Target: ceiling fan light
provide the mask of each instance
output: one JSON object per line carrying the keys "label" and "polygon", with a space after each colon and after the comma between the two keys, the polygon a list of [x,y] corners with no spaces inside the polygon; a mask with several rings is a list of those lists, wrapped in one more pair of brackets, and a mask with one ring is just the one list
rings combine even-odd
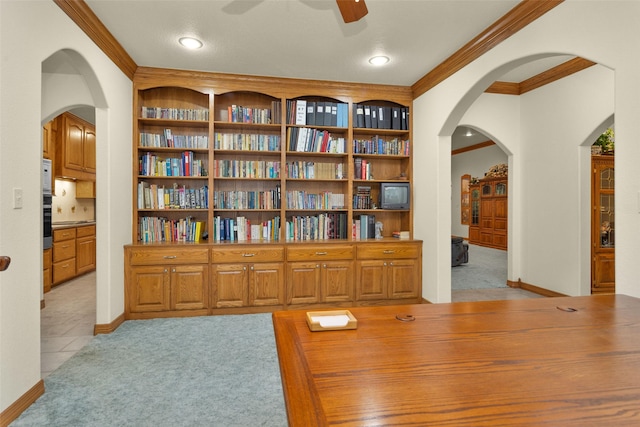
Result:
{"label": "ceiling fan light", "polygon": [[202,48],[203,44],[200,40],[190,37],[183,37],[179,39],[179,43],[186,48],[191,49],[197,49]]}
{"label": "ceiling fan light", "polygon": [[376,56],[372,57],[369,59],[369,63],[375,66],[381,66],[386,64],[390,61],[389,57],[379,55],[381,56]]}

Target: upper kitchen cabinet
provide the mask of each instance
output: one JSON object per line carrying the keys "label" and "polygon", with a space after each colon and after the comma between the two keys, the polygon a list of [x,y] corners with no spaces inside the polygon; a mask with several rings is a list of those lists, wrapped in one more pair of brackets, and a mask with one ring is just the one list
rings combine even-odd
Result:
{"label": "upper kitchen cabinet", "polygon": [[63,178],[73,178],[88,181],[95,181],[96,162],[95,149],[96,138],[95,129],[93,125],[69,113],[64,113],[57,117],[58,125],[55,161],[55,176]]}

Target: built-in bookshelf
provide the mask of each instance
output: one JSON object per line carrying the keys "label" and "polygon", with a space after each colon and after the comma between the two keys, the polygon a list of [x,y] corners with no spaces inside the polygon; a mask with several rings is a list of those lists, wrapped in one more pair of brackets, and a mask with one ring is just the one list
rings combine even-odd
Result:
{"label": "built-in bookshelf", "polygon": [[367,234],[359,232],[361,220],[378,224],[378,237],[391,237],[397,231],[412,231],[411,210],[379,209],[380,184],[388,182],[411,182],[412,158],[410,115],[411,96],[408,88],[370,85],[342,84],[269,78],[248,79],[238,76],[177,72],[170,79],[165,72],[144,69],[144,78],[135,79],[134,114],[134,209],[133,242],[141,243],[293,242],[311,240],[356,240],[375,238],[375,232]]}

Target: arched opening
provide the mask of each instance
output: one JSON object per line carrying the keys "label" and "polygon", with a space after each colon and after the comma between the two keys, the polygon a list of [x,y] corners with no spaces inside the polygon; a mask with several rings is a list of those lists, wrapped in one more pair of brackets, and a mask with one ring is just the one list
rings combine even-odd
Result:
{"label": "arched opening", "polygon": [[[97,295],[99,261],[97,257],[95,227],[90,226],[100,220],[96,204],[95,165],[96,121],[96,110],[106,108],[106,100],[97,78],[87,61],[78,53],[72,50],[65,49],[56,52],[42,62],[42,104],[41,117],[43,129],[43,144],[49,144],[49,152],[43,152],[43,157],[48,157],[53,164],[51,215],[53,225],[51,250],[44,249],[46,266],[49,257],[50,269],[48,278],[45,269],[42,298],[45,307],[41,311],[41,371],[44,377],[70,357],[93,337],[97,308],[100,304]],[[89,158],[93,155],[93,183],[90,177],[60,177],[57,170],[63,153],[60,145],[63,133],[61,114],[75,118],[86,127],[91,142],[84,157]],[[57,237],[79,231],[83,234],[55,243]],[[56,285],[50,293],[50,285]]]}

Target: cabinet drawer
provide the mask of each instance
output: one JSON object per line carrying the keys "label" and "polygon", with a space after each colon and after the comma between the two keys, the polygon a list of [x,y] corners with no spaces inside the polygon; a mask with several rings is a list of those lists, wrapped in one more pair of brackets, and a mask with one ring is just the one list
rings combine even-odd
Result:
{"label": "cabinet drawer", "polygon": [[73,227],[71,228],[67,228],[55,230],[53,230],[53,241],[55,242],[73,239],[75,239],[76,235],[76,229],[77,228]]}
{"label": "cabinet drawer", "polygon": [[53,280],[54,284],[58,284],[72,278],[76,275],[76,269],[75,258],[59,262],[53,264]]}
{"label": "cabinet drawer", "polygon": [[86,226],[78,227],[76,230],[76,237],[78,237],[95,236],[96,232],[96,226],[94,225],[89,225],[91,226]]}
{"label": "cabinet drawer", "polygon": [[310,261],[325,260],[348,259],[353,259],[355,255],[355,247],[352,245],[304,245],[306,246],[289,247],[287,250],[287,261]]}
{"label": "cabinet drawer", "polygon": [[384,259],[391,258],[395,259],[404,258],[418,258],[420,249],[417,243],[399,244],[392,244],[375,243],[373,244],[367,244],[359,245],[357,249],[357,255],[358,259]]}
{"label": "cabinet drawer", "polygon": [[208,263],[209,259],[208,252],[208,248],[178,247],[154,248],[144,248],[140,247],[130,249],[130,265],[146,265],[169,264],[195,264]]}
{"label": "cabinet drawer", "polygon": [[66,240],[68,241],[54,242],[53,245],[53,261],[54,263],[58,262],[72,258],[75,258],[76,254],[76,244],[75,240]]}
{"label": "cabinet drawer", "polygon": [[52,265],[52,250],[50,249],[44,249],[43,252],[43,269],[50,269]]}
{"label": "cabinet drawer", "polygon": [[259,247],[245,246],[247,247],[221,248],[212,248],[212,262],[217,263],[255,262],[265,262],[284,261],[284,248],[279,246]]}

